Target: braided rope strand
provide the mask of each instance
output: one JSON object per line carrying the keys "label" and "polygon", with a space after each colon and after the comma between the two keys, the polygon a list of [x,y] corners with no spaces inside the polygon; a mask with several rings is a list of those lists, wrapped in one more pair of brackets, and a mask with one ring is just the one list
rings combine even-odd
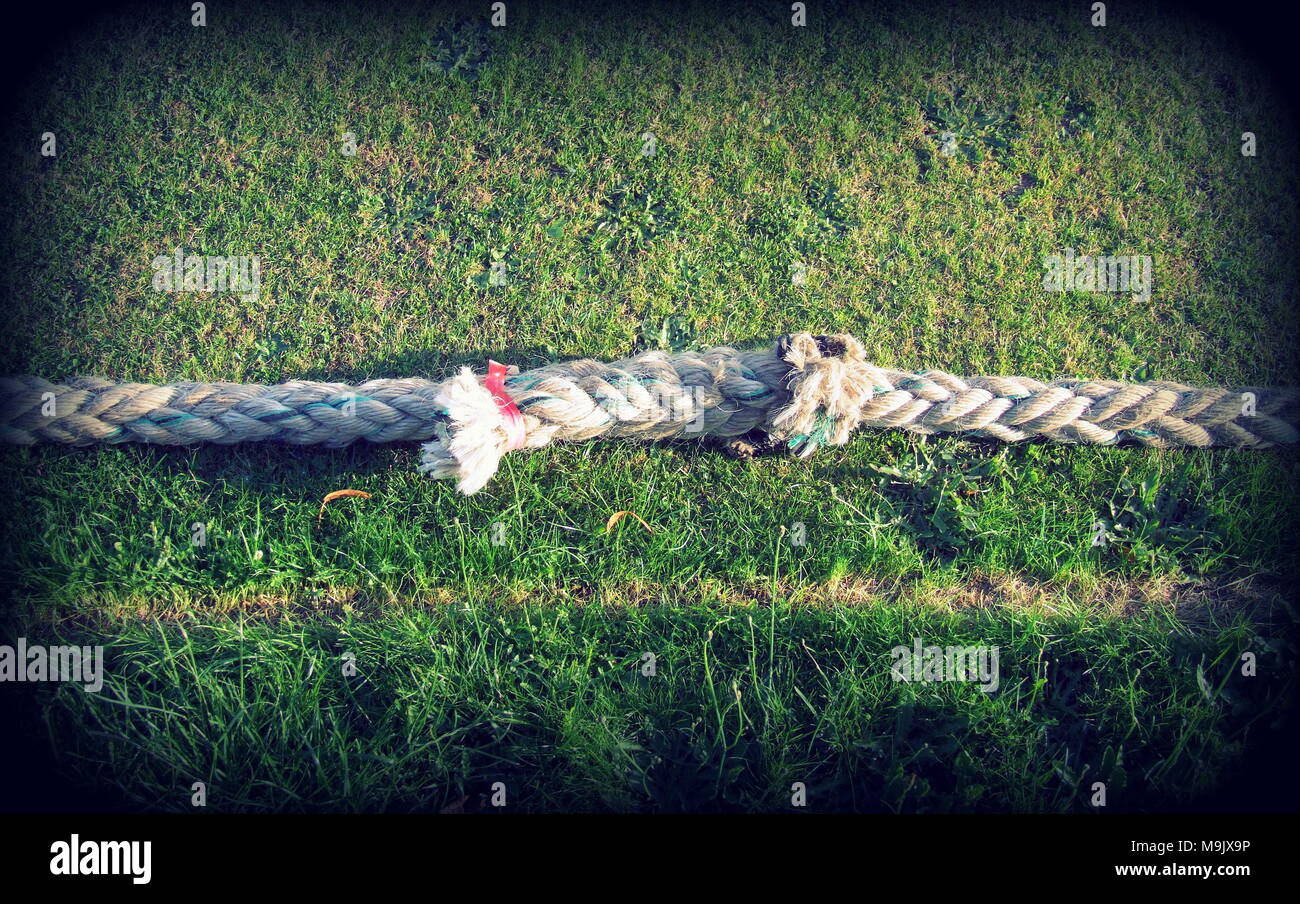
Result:
{"label": "braided rope strand", "polygon": [[[923,434],[952,433],[1015,442],[1037,437],[1055,442],[1106,445],[1133,442],[1155,447],[1231,446],[1261,448],[1298,442],[1300,391],[1293,389],[1191,387],[1171,382],[1130,383],[1068,379],[1045,383],[1025,377],[956,377],[933,369],[915,373],[874,366],[854,336],[796,333],[754,351],[720,347],[671,355],[656,350],[610,364],[587,359],[551,364],[522,373],[513,367],[504,388],[522,415],[525,448],[608,437],[649,441],[681,437],[736,436],[761,428],[782,439],[801,456],[825,445],[842,445],[858,428],[895,428]],[[36,377],[0,378],[0,441],[16,444],[47,442],[81,445],[139,442],[178,445],[272,441],[337,448],[355,442],[425,441],[419,470],[432,476],[457,479],[460,491],[471,494],[488,482],[512,441],[502,413],[480,376],[466,368],[449,380],[379,379],[356,385],[299,380],[275,386],[218,383],[138,384],[82,377],[58,385]]]}
{"label": "braided rope strand", "polygon": [[210,442],[224,444],[273,440],[299,445],[344,446],[358,439],[380,442],[427,439],[434,434],[434,423],[440,416],[433,400],[441,384],[423,379],[380,379],[357,385],[301,381],[272,386],[226,383],[183,383],[161,386],[79,377],[59,386],[36,377],[0,378],[0,442],[27,445],[42,441],[78,445],[130,442],[182,445]]}

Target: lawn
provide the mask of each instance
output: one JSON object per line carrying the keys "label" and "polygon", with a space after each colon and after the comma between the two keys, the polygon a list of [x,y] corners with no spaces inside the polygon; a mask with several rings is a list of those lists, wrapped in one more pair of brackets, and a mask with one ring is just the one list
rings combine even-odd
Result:
{"label": "lawn", "polygon": [[[1230,38],[1175,8],[1113,6],[1106,26],[1092,27],[1085,4],[810,4],[808,27],[792,27],[788,6],[509,6],[507,26],[490,27],[483,4],[361,6],[221,3],[195,28],[187,6],[103,14],[62,47],[13,105],[1,142],[5,247],[0,374],[252,382],[440,375],[493,358],[525,368],[562,357],[620,358],[640,349],[760,344],[788,331],[853,332],[879,364],[916,370],[1260,385],[1297,383],[1297,127],[1275,84]],[[1106,782],[1109,809],[1192,808],[1230,785],[1295,700],[1296,458],[1294,453],[1000,445],[881,432],[799,459],[733,460],[699,444],[589,444],[507,455],[496,479],[472,498],[416,474],[417,447],[0,448],[9,502],[0,530],[9,633],[105,645],[110,675],[101,694],[51,687],[32,697],[65,776],[143,809],[191,810],[191,783],[209,784],[209,811],[489,809],[499,781],[513,810],[790,810],[792,784],[805,784],[809,811],[1094,811],[1094,781]],[[914,640],[1000,648],[1000,689],[891,681],[889,650]],[[1064,253],[1151,256],[1151,295],[1044,290],[1044,259]],[[154,260],[183,252],[259,259],[258,292],[156,291]],[[324,495],[346,487],[370,494],[321,505]],[[37,153],[50,131],[58,154]]]}

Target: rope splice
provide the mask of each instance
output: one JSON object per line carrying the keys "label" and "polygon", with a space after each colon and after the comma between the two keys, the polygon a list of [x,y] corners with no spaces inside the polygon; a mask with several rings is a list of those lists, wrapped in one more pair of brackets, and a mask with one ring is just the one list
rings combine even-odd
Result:
{"label": "rope splice", "polygon": [[462,493],[474,493],[490,480],[507,450],[602,438],[644,440],[740,436],[759,428],[779,438],[798,455],[806,457],[822,445],[843,445],[859,427],[895,428],[923,434],[956,433],[1011,442],[1037,437],[1056,442],[1106,445],[1131,442],[1157,447],[1229,446],[1263,448],[1300,440],[1300,391],[1293,389],[1191,387],[1175,383],[1062,380],[1046,383],[1023,377],[957,377],[935,370],[912,372],[881,368],[868,362],[862,344],[850,335],[818,336],[795,332],[754,351],[723,347],[672,354],[654,350],[611,364],[584,359],[502,374],[498,364],[486,379],[466,367],[449,380],[377,379],[358,385],[301,381],[269,386],[222,383],[182,383],[160,386],[79,377],[59,385],[34,377],[0,378],[0,442],[24,444],[51,442],[79,445],[128,442],[175,444],[275,441],[340,447],[360,439],[372,442],[423,441],[419,471],[455,481]]}

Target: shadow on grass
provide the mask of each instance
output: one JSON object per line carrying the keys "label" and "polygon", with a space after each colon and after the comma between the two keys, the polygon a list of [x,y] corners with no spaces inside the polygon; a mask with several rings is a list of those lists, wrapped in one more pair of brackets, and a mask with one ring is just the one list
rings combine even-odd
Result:
{"label": "shadow on grass", "polygon": [[[1119,622],[1004,612],[754,610],[751,620],[710,608],[651,607],[635,611],[507,609],[484,605],[337,623],[308,620],[281,625],[215,620],[176,625],[129,625],[113,636],[63,634],[60,642],[105,643],[108,659],[103,693],[66,686],[36,692],[61,764],[62,799],[105,802],[116,788],[127,793],[130,809],[188,810],[191,783],[207,781],[213,811],[489,811],[496,782],[508,791],[508,811],[787,812],[800,785],[813,812],[1094,812],[1095,781],[1107,784],[1107,812],[1214,809],[1269,810],[1294,791],[1295,780],[1270,748],[1295,735],[1286,715],[1295,694],[1294,649],[1283,642],[1286,626],[1245,623],[1173,634],[1159,617]],[[939,646],[981,644],[1000,648],[999,686],[989,695],[964,682],[891,682],[890,649],[915,637]],[[1244,647],[1260,655],[1258,678],[1238,676],[1233,665]],[[36,763],[47,740],[38,731],[27,754]],[[644,650],[659,651],[648,675]]]}

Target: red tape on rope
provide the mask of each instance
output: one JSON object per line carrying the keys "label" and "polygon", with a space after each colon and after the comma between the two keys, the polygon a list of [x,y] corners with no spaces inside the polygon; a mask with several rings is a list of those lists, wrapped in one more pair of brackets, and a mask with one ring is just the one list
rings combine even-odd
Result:
{"label": "red tape on rope", "polygon": [[483,384],[491,394],[502,416],[508,438],[507,452],[521,448],[525,445],[526,434],[521,413],[512,399],[505,391],[504,382],[507,372],[507,366],[489,359],[487,376]]}

